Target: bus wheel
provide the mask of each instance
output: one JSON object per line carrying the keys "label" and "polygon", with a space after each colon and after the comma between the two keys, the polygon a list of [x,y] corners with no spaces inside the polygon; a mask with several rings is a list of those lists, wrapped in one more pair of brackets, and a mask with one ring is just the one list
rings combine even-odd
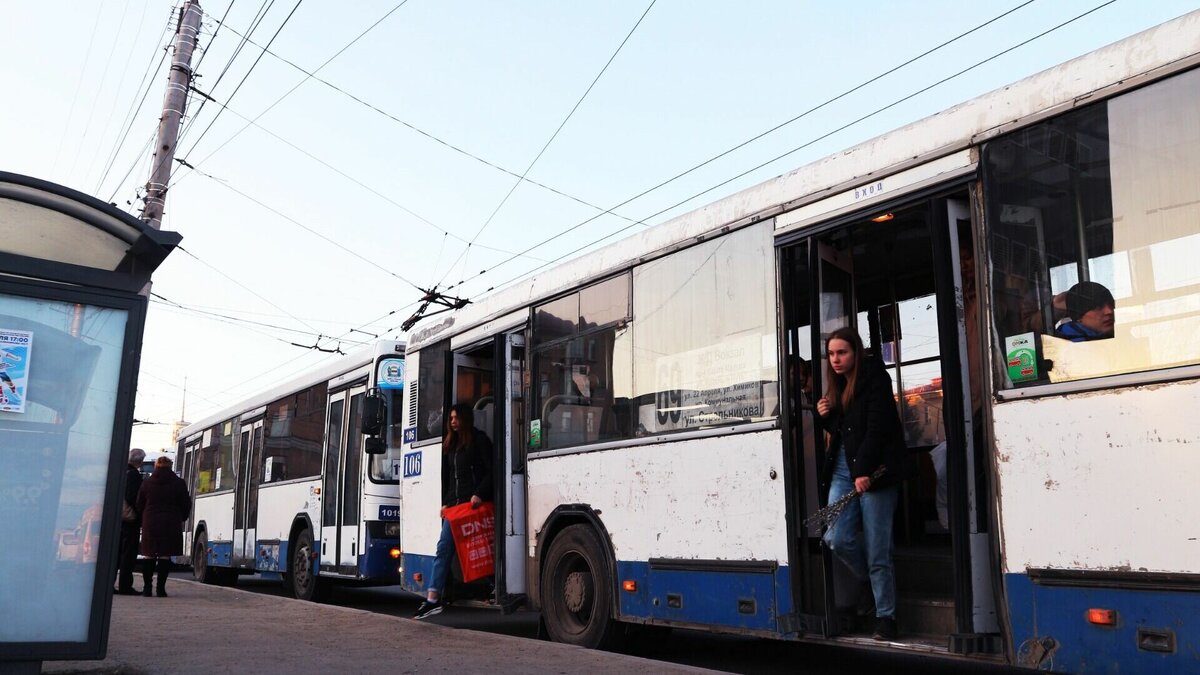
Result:
{"label": "bus wheel", "polygon": [[613,602],[613,585],[601,543],[594,529],[586,525],[573,525],[564,529],[552,542],[547,553],[545,566],[541,581],[541,600],[543,616],[548,634],[555,641],[590,648],[614,649],[623,632],[612,618]]}
{"label": "bus wheel", "polygon": [[304,600],[313,600],[316,595],[317,579],[314,573],[312,564],[314,548],[312,535],[310,530],[306,528],[300,531],[294,539],[290,548],[288,570],[286,578],[288,590],[294,598]]}
{"label": "bus wheel", "polygon": [[192,554],[192,561],[193,575],[196,580],[205,584],[213,584],[217,582],[218,573],[208,565],[207,556],[207,537],[205,533],[201,533],[196,538]]}

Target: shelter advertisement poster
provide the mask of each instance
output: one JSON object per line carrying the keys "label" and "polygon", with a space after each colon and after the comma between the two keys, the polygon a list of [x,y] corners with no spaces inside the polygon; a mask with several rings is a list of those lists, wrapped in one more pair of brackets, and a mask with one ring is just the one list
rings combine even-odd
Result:
{"label": "shelter advertisement poster", "polygon": [[34,333],[26,331],[8,330],[0,328],[0,411],[7,412],[24,413],[28,383],[30,356]]}

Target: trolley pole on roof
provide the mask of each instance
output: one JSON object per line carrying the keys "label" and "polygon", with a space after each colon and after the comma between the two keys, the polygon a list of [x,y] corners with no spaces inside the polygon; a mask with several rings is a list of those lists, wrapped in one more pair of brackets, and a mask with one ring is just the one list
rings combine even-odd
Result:
{"label": "trolley pole on roof", "polygon": [[179,130],[192,77],[191,61],[194,49],[197,43],[202,13],[198,0],[186,0],[181,9],[174,42],[174,52],[165,95],[150,176],[146,186],[145,204],[141,218],[155,229],[160,229]]}

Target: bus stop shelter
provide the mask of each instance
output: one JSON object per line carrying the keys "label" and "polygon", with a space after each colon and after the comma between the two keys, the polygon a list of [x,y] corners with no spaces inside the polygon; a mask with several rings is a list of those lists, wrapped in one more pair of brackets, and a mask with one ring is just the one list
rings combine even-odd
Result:
{"label": "bus stop shelter", "polygon": [[0,670],[37,673],[43,660],[103,658],[106,649],[119,535],[121,490],[133,419],[134,397],[151,274],[181,240],[179,234],[153,229],[132,215],[77,191],[30,177],[0,172]]}

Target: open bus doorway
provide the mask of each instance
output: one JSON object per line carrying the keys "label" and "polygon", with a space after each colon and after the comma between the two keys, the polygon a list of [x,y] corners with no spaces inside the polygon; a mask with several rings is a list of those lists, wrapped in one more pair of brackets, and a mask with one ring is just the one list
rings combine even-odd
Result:
{"label": "open bus doorway", "polygon": [[525,511],[524,454],[522,382],[526,372],[523,329],[493,336],[482,343],[454,351],[451,400],[455,404],[469,405],[472,410],[475,429],[487,435],[493,444],[493,498],[496,519],[493,555],[496,573],[493,577],[466,584],[461,583],[461,568],[455,565],[448,583],[449,598],[454,601],[476,601],[512,612],[523,601],[525,590]]}
{"label": "open bus doorway", "polygon": [[874,623],[874,615],[858,619],[860,584],[853,574],[821,545],[821,528],[803,526],[804,517],[841,495],[828,495],[818,479],[827,441],[815,423],[815,402],[825,388],[824,343],[829,333],[843,325],[857,328],[869,356],[881,359],[891,380],[908,452],[893,529],[898,621],[903,642],[936,645],[958,651],[981,651],[995,642],[977,636],[997,632],[986,531],[986,481],[974,479],[985,467],[976,465],[983,444],[977,432],[979,417],[970,392],[981,390],[978,362],[978,333],[968,326],[977,316],[968,192],[966,188],[872,213],[857,214],[829,227],[816,225],[817,234],[787,244],[780,252],[788,397],[785,435],[795,491],[789,504],[795,541],[790,545],[796,605],[805,632],[856,639]]}

